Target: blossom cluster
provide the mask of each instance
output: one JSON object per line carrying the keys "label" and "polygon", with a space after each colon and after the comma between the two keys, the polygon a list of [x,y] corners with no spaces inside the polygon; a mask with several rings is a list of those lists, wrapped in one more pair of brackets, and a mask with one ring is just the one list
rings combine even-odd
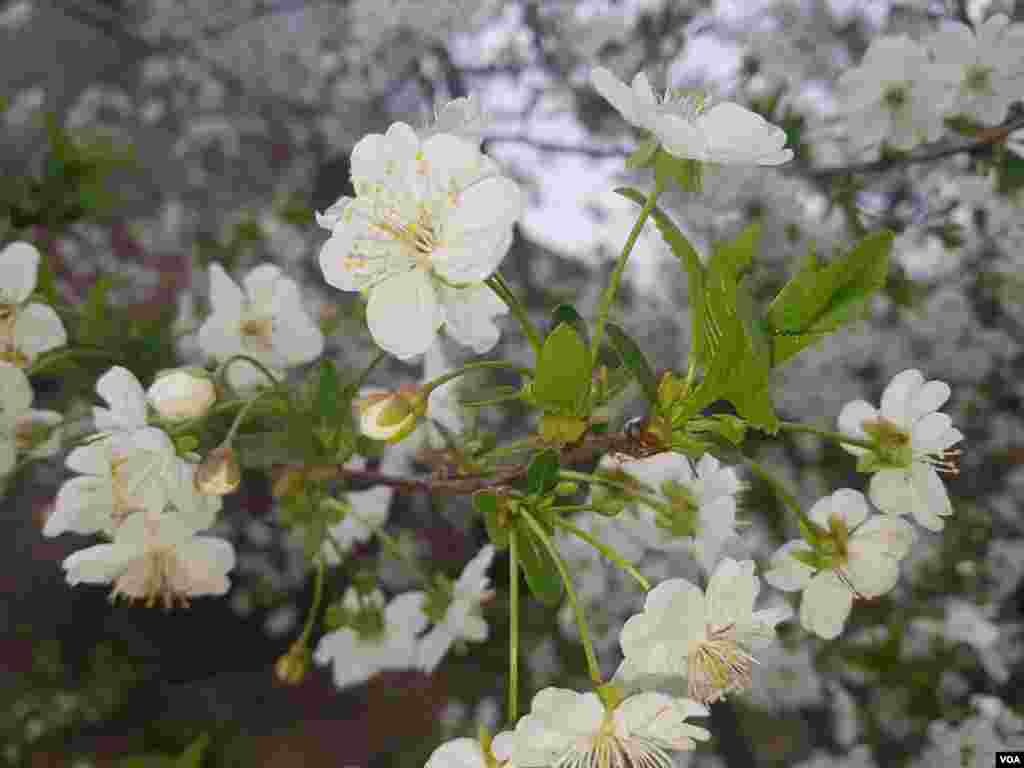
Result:
{"label": "blossom cluster", "polygon": [[921,143],[937,140],[945,130],[944,119],[958,117],[986,126],[996,124],[1005,119],[1011,103],[1019,98],[1024,86],[1024,24],[1012,24],[1005,14],[995,14],[974,29],[961,22],[948,21],[919,43],[906,35],[877,37],[873,40],[859,66],[844,73],[838,80],[839,102],[850,143],[861,149],[878,146],[884,141],[897,150],[909,150]]}

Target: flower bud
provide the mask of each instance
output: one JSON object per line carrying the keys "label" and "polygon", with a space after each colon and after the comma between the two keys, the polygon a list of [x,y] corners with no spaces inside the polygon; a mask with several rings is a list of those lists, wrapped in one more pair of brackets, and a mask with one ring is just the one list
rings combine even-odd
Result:
{"label": "flower bud", "polygon": [[216,400],[217,396],[213,381],[201,369],[189,368],[181,368],[160,373],[149,389],[147,395],[150,402],[161,418],[171,421],[194,419],[204,416]]}
{"label": "flower bud", "polygon": [[279,657],[275,664],[275,675],[278,681],[287,685],[298,685],[303,681],[308,671],[311,655],[309,650],[302,641],[296,641],[283,656]]}
{"label": "flower bud", "polygon": [[428,397],[415,388],[404,387],[395,392],[375,394],[368,397],[358,405],[360,412],[360,427],[363,434],[372,439],[395,443],[399,442],[413,432],[427,410]]}
{"label": "flower bud", "polygon": [[237,489],[241,481],[241,470],[234,452],[230,445],[222,445],[209,453],[196,470],[194,482],[197,491],[205,495],[224,496]]}
{"label": "flower bud", "polygon": [[555,494],[562,497],[574,495],[578,491],[579,487],[577,483],[572,481],[560,481],[555,488]]}

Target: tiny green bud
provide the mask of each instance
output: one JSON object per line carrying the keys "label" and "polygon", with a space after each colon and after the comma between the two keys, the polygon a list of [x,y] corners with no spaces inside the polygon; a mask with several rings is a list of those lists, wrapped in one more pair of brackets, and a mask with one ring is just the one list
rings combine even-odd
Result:
{"label": "tiny green bud", "polygon": [[570,496],[578,492],[579,487],[577,483],[573,481],[563,480],[558,483],[555,488],[555,494],[558,496]]}

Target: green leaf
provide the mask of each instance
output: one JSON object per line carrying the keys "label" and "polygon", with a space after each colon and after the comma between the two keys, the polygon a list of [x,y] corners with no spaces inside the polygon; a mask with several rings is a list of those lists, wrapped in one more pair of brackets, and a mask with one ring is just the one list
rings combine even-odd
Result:
{"label": "green leaf", "polygon": [[639,346],[625,331],[616,324],[608,323],[606,327],[607,336],[609,341],[619,355],[625,367],[629,369],[636,378],[650,404],[656,407],[658,403],[658,384],[654,373]]}
{"label": "green leaf", "polygon": [[525,519],[520,517],[516,519],[517,547],[521,569],[531,593],[542,603],[549,606],[555,606],[560,602],[564,586],[555,563],[543,542],[539,540]]}
{"label": "green leaf", "polygon": [[558,454],[552,450],[544,450],[537,454],[531,461],[527,470],[527,489],[529,493],[541,495],[547,493],[557,485],[559,468],[560,468]]}
{"label": "green leaf", "polygon": [[81,312],[77,341],[81,344],[94,344],[100,347],[112,329],[109,295],[114,283],[110,277],[100,277],[92,287],[89,292]]}
{"label": "green leaf", "polygon": [[638,147],[627,159],[625,165],[627,169],[634,170],[646,167],[651,164],[659,147],[659,142],[656,138],[652,137],[643,141]]}
{"label": "green leaf", "polygon": [[202,759],[209,742],[209,735],[203,734],[194,741],[189,746],[176,761],[176,768],[199,768],[202,764]]}
{"label": "green leaf", "polygon": [[[693,331],[691,350],[698,364],[703,366],[710,355],[705,346],[703,324],[703,303],[705,276],[705,269],[696,250],[669,217],[656,205],[650,213],[663,239],[685,268],[688,278],[688,292],[692,315]],[[641,206],[646,205],[646,197],[637,190],[629,188],[619,188],[614,191]]]}
{"label": "green leaf", "polygon": [[241,467],[267,469],[276,464],[292,463],[297,458],[294,452],[281,433],[277,431],[242,434],[236,435],[232,444]]}
{"label": "green leaf", "polygon": [[551,329],[557,328],[558,324],[565,323],[570,324],[580,337],[589,347],[590,341],[589,332],[585,322],[573,305],[563,303],[557,306],[552,312]]}
{"label": "green leaf", "polygon": [[675,415],[672,424],[679,425],[719,399],[733,403],[739,415],[752,425],[774,434],[778,428],[778,420],[771,401],[768,383],[771,362],[769,341],[757,316],[751,291],[739,277],[751,264],[760,236],[760,226],[756,222],[748,226],[734,241],[716,246],[708,263],[702,309],[702,347],[708,358],[704,366],[703,379],[693,395]]}
{"label": "green leaf", "polygon": [[341,387],[337,371],[333,363],[327,359],[321,362],[317,393],[317,410],[323,422],[334,426],[338,421],[341,411],[341,405],[339,395],[341,391]]}
{"label": "green leaf", "polygon": [[532,397],[538,406],[547,411],[565,415],[583,416],[591,384],[590,354],[587,347],[574,328],[566,323],[561,323],[545,339],[538,362],[536,376],[531,386]]}
{"label": "green leaf", "polygon": [[507,548],[509,544],[509,529],[503,525],[499,513],[499,508],[502,501],[495,493],[487,491],[478,491],[472,495],[473,506],[482,517],[490,540],[499,551]]}
{"label": "green leaf", "polygon": [[849,254],[826,265],[820,265],[812,252],[801,268],[781,290],[769,307],[766,316],[767,331],[772,337],[772,360],[774,365],[781,364],[815,342],[856,318],[864,311],[871,296],[885,284],[889,269],[889,261],[894,235],[891,231],[881,230],[862,239]]}
{"label": "green leaf", "polygon": [[674,181],[684,192],[701,192],[703,184],[703,165],[700,161],[689,158],[678,158],[661,149],[654,158],[654,166],[656,178],[666,188]]}

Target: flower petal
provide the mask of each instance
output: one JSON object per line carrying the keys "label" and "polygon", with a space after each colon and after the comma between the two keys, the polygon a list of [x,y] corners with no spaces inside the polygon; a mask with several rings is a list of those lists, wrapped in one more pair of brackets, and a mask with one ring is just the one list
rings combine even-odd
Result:
{"label": "flower petal", "polygon": [[881,413],[883,418],[902,428],[909,430],[912,425],[913,408],[912,404],[925,382],[923,375],[917,369],[908,369],[896,375],[887,386],[883,394],[881,404]]}
{"label": "flower petal", "polygon": [[245,298],[240,288],[227,274],[219,263],[214,263],[209,266],[210,288],[210,301],[213,315],[218,314],[235,318],[240,318],[244,306]]}
{"label": "flower petal", "polygon": [[785,591],[794,591],[804,589],[809,583],[816,570],[793,557],[791,553],[803,551],[807,552],[812,551],[810,546],[804,540],[798,539],[787,542],[781,546],[771,558],[769,568],[763,575],[766,582],[778,589]]}
{"label": "flower petal", "polygon": [[[877,410],[864,400],[857,400],[846,404],[841,411],[838,418],[838,424],[840,432],[860,440],[867,440],[867,435],[863,429],[864,422],[872,422],[877,421],[879,415]],[[868,452],[863,448],[842,443],[842,448],[855,455],[861,455]]]}
{"label": "flower petal", "polygon": [[725,558],[719,564],[710,578],[706,593],[706,620],[714,627],[743,624],[749,621],[753,610],[753,606],[760,588],[760,581],[755,574],[755,563],[751,560],[738,562],[730,558]]}
{"label": "flower petal", "polygon": [[7,245],[0,253],[0,304],[21,304],[29,298],[36,287],[38,268],[41,257],[37,248],[28,242],[17,241]]}
{"label": "flower petal", "polygon": [[55,310],[47,304],[31,303],[24,307],[17,313],[13,330],[14,346],[30,360],[34,360],[39,355],[49,350],[65,346],[67,342],[67,335],[63,324]]}
{"label": "flower petal", "polygon": [[833,571],[823,571],[814,577],[804,592],[800,612],[801,624],[807,630],[825,639],[833,639],[839,635],[852,608],[853,594]]}
{"label": "flower petal", "polygon": [[401,359],[409,359],[425,352],[435,340],[437,331],[443,321],[443,314],[434,289],[424,272],[418,268],[392,276],[371,288],[367,309],[367,321],[371,334],[378,345]]}
{"label": "flower petal", "polygon": [[17,422],[30,408],[33,398],[33,391],[29,380],[25,373],[18,367],[5,362],[0,362],[0,430],[6,432],[11,431]]}
{"label": "flower petal", "polygon": [[[636,88],[632,89],[612,74],[607,68],[597,67],[591,71],[591,83],[601,96],[607,101],[629,122],[640,127],[640,119],[634,105],[634,95]],[[638,73],[637,78],[641,77]],[[638,82],[635,78],[634,83]]]}
{"label": "flower petal", "polygon": [[445,286],[440,288],[443,306],[446,329],[451,337],[461,344],[469,346],[478,354],[486,353],[496,345],[500,337],[500,331],[494,320],[496,316],[508,313],[508,308],[489,287],[482,285],[474,285],[464,289],[456,289]]}
{"label": "flower petal", "polygon": [[101,431],[118,430],[129,430],[145,427],[147,422],[146,397],[144,389],[134,374],[124,367],[115,366],[102,375],[97,382],[96,390],[103,400],[109,405],[109,409],[94,408],[94,418],[97,429]]}

